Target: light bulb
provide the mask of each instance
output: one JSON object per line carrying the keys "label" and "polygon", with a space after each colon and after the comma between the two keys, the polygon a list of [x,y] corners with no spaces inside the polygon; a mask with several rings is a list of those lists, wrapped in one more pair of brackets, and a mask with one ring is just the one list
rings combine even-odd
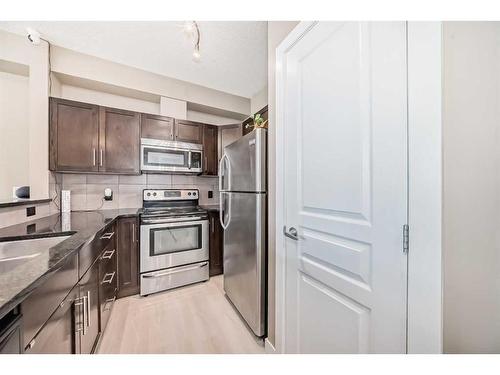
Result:
{"label": "light bulb", "polygon": [[201,56],[200,52],[198,48],[195,48],[193,52],[192,58],[193,56],[193,61],[198,62],[200,61],[201,57]]}

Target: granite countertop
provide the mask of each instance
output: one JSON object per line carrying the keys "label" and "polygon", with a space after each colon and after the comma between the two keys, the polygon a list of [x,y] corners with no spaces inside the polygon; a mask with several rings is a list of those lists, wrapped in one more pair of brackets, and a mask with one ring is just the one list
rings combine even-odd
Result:
{"label": "granite countertop", "polygon": [[0,228],[0,242],[58,236],[71,236],[52,247],[37,249],[40,255],[21,263],[9,270],[0,273],[0,318],[25,299],[33,290],[64,265],[69,256],[93,240],[96,234],[119,217],[132,217],[137,215],[139,209],[117,209],[114,210],[85,211],[57,214],[4,228]]}
{"label": "granite countertop", "polygon": [[219,211],[220,207],[219,208],[219,204],[208,204],[206,205],[200,205],[200,207],[207,210],[208,211]]}

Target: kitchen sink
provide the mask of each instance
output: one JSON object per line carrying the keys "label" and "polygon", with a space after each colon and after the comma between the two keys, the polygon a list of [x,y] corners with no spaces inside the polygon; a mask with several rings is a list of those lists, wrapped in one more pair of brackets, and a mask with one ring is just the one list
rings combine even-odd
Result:
{"label": "kitchen sink", "polygon": [[33,239],[4,242],[0,242],[0,273],[1,273],[16,267],[23,263],[35,258],[43,252],[68,238],[70,236],[58,236],[56,237],[49,237]]}

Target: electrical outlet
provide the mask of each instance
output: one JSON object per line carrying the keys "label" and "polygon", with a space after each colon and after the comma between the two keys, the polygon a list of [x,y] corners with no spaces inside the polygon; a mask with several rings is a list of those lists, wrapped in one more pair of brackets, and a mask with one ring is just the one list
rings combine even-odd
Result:
{"label": "electrical outlet", "polygon": [[104,200],[110,201],[113,200],[113,192],[111,188],[105,188],[104,193]]}
{"label": "electrical outlet", "polygon": [[213,192],[214,191],[210,190],[208,192],[208,197],[209,199],[213,198]]}

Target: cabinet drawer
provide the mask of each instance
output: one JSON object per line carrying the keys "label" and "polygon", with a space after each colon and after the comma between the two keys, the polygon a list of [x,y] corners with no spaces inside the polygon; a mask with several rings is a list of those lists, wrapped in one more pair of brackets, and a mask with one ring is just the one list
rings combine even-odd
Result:
{"label": "cabinet drawer", "polygon": [[81,323],[75,309],[75,301],[79,299],[78,287],[74,287],[70,292],[66,298],[58,305],[54,313],[34,338],[29,342],[25,342],[26,347],[25,354],[73,354],[79,352],[79,344],[78,327]]}
{"label": "cabinet drawer", "polygon": [[44,324],[50,317],[78,281],[77,255],[73,254],[59,270],[49,277],[47,281],[36,289],[26,300],[22,302],[21,306],[23,317],[23,329],[24,345],[27,345],[33,338]]}
{"label": "cabinet drawer", "polygon": [[79,251],[79,278],[81,278],[94,262],[102,253],[103,249],[107,248],[110,243],[114,244],[115,238],[115,224],[109,226],[98,233],[95,238],[91,243],[84,247]]}

